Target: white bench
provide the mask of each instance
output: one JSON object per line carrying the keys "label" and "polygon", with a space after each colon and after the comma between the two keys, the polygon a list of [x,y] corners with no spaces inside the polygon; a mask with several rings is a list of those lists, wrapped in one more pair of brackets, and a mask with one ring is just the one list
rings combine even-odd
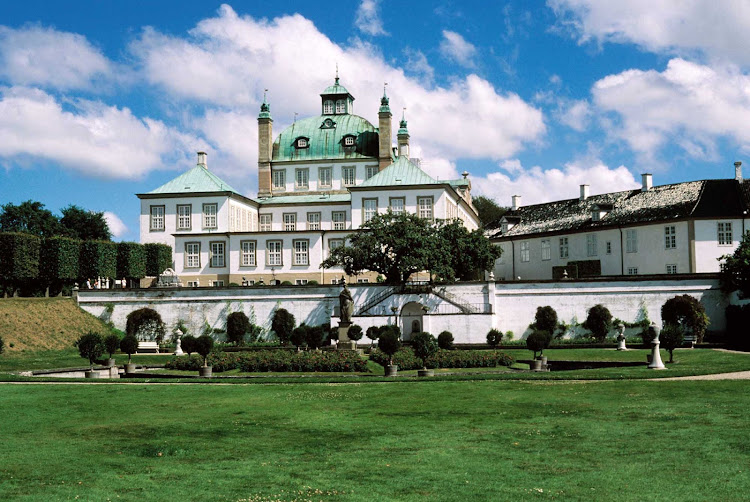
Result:
{"label": "white bench", "polygon": [[157,342],[153,341],[149,342],[150,341],[139,341],[138,346],[136,353],[147,352],[152,352],[159,353],[159,346]]}

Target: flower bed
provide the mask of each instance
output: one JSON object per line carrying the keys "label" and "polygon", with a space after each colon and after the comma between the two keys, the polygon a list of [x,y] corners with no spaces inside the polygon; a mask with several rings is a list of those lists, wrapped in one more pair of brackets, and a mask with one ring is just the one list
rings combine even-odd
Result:
{"label": "flower bed", "polygon": [[[514,362],[513,358],[502,352],[493,350],[440,350],[426,360],[426,368],[465,368],[511,366]],[[403,347],[393,356],[393,364],[398,365],[400,370],[419,369],[423,367],[423,361],[415,355],[412,349],[408,347]],[[369,356],[371,360],[385,367],[388,363],[388,357],[380,350],[374,349]]]}
{"label": "flower bed", "polygon": [[[367,362],[354,352],[344,351],[313,351],[299,352],[277,351],[255,351],[238,353],[212,352],[208,357],[208,364],[213,366],[213,371],[219,373],[234,369],[238,369],[244,372],[367,372]],[[196,355],[186,357],[174,357],[164,366],[169,369],[180,370],[198,370],[202,365],[202,359]]]}

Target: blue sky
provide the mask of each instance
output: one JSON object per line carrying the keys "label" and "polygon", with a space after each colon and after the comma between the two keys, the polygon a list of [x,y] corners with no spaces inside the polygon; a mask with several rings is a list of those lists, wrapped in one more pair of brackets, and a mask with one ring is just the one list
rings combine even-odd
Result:
{"label": "blue sky", "polygon": [[745,159],[750,143],[750,4],[744,1],[661,0],[645,1],[556,0],[507,2],[366,0],[336,4],[312,2],[101,1],[55,2],[28,0],[0,3],[0,203],[39,200],[55,213],[70,203],[106,213],[117,240],[138,240],[139,201],[134,194],[150,191],[195,165],[195,151],[207,150],[209,168],[248,197],[257,192],[257,112],[266,88],[277,134],[298,116],[319,114],[319,93],[332,82],[338,64],[341,81],[355,97],[355,112],[377,124],[377,110],[385,81],[396,120],[405,107],[413,153],[433,177],[454,178],[469,170],[475,191],[509,206],[512,194],[522,195],[522,204],[577,197],[580,184],[589,183],[593,194],[640,186],[640,173],[653,172],[655,184],[734,176],[733,161]]}

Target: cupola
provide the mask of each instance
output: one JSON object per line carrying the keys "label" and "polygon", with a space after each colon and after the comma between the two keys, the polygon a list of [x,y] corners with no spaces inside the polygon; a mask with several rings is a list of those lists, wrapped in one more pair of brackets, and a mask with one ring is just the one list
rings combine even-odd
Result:
{"label": "cupola", "polygon": [[338,74],[337,74],[333,85],[329,86],[321,93],[322,105],[322,115],[332,115],[353,114],[353,97],[344,86],[340,85]]}

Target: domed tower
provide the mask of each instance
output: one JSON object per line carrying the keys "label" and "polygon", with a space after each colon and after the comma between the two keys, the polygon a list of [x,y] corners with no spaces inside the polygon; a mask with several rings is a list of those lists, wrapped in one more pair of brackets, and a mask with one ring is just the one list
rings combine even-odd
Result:
{"label": "domed tower", "polygon": [[264,98],[260,108],[260,112],[258,118],[258,180],[259,186],[258,197],[267,197],[271,196],[271,163],[273,139],[272,132],[272,126],[273,120],[270,113],[270,105],[267,103],[265,91]]}
{"label": "domed tower", "polygon": [[392,116],[389,105],[389,101],[384,87],[384,92],[378,114],[379,120],[379,170],[382,170],[386,167],[391,164],[392,160],[391,145],[391,136],[392,132],[391,125],[391,120]]}
{"label": "domed tower", "polygon": [[405,110],[402,114],[402,118],[400,122],[399,127],[397,134],[398,150],[398,157],[404,157],[409,158],[409,133],[407,127],[407,122],[405,119]]}
{"label": "domed tower", "polygon": [[335,76],[335,84],[328,87],[321,93],[322,105],[322,115],[332,115],[353,114],[353,105],[354,97],[350,94],[346,88],[339,84],[339,76]]}

